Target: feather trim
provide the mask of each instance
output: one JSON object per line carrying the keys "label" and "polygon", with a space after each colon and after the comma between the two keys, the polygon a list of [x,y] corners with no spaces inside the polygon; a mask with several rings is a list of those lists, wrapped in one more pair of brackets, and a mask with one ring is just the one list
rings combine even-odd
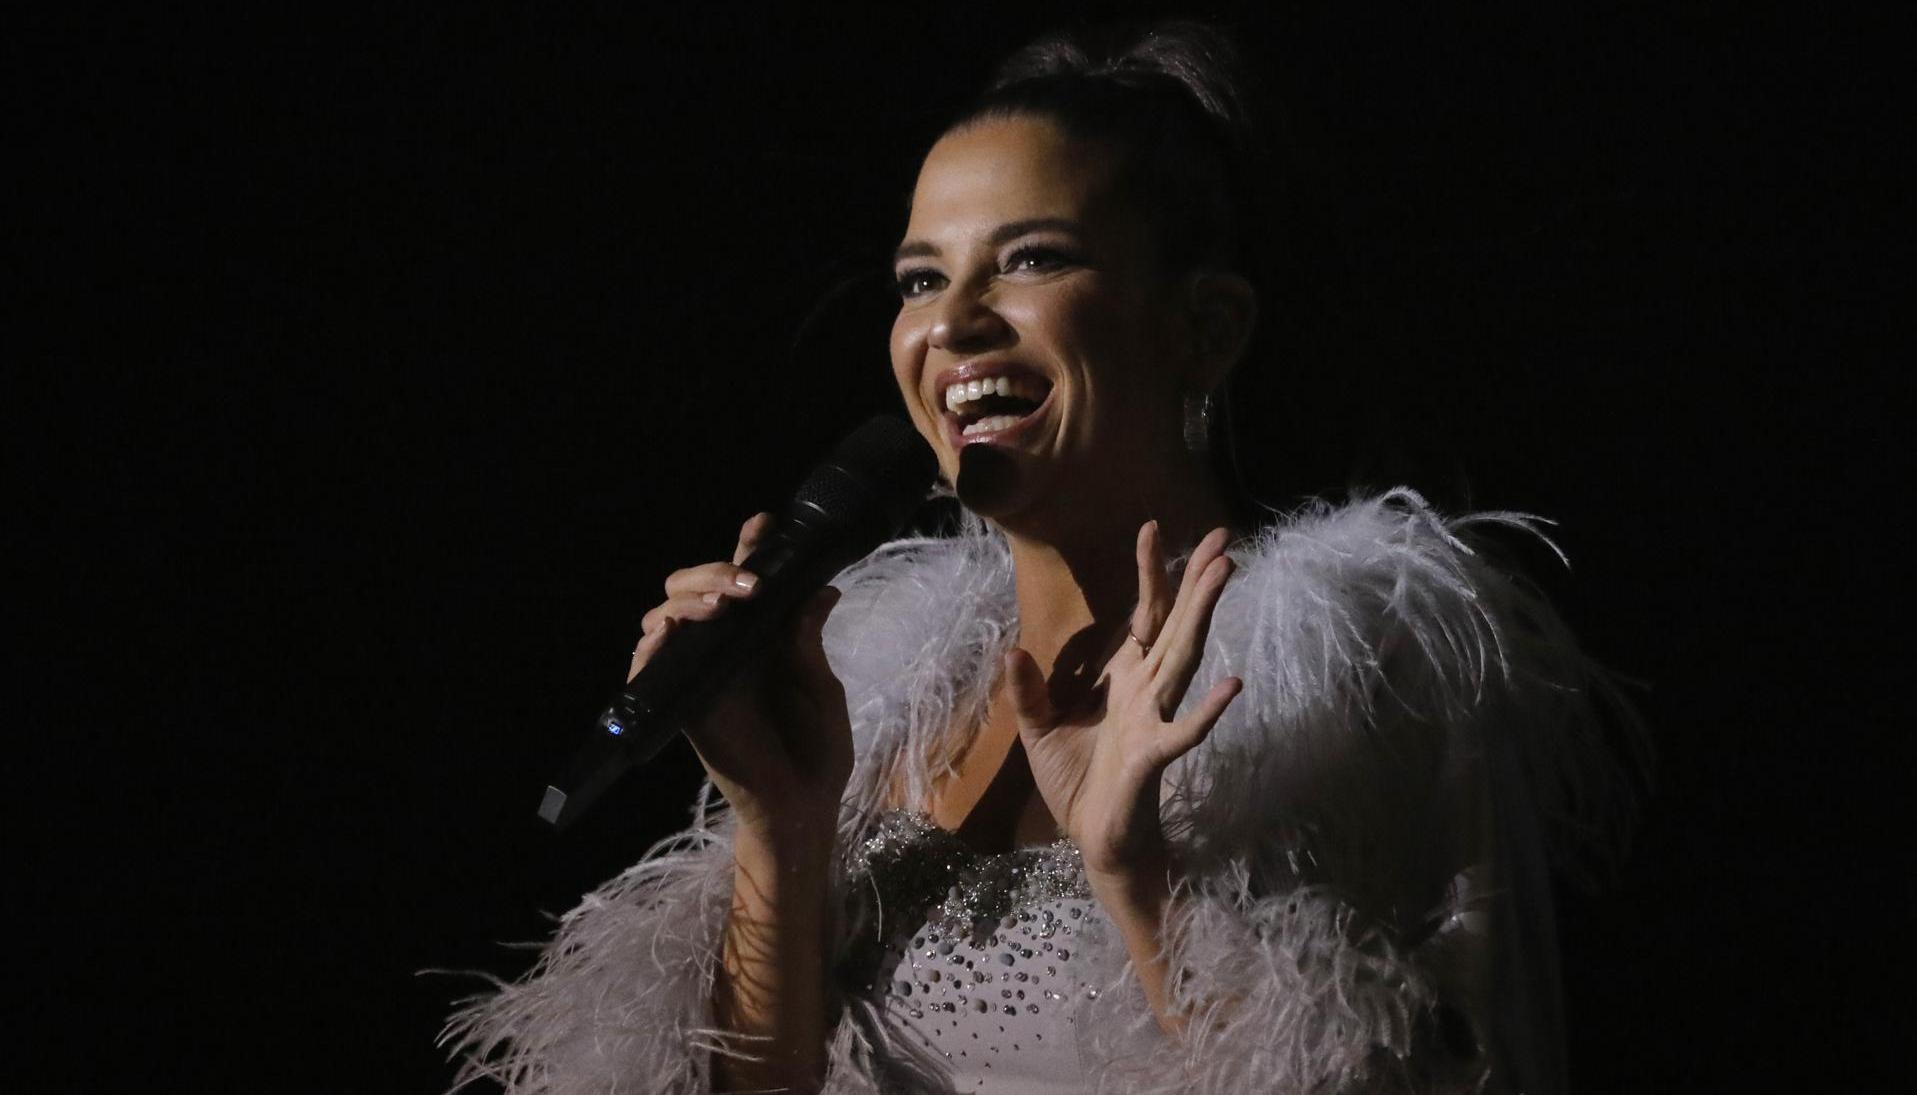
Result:
{"label": "feather trim", "polygon": [[[1231,549],[1239,567],[1218,607],[1189,703],[1226,675],[1247,685],[1207,741],[1167,771],[1162,798],[1167,828],[1190,873],[1166,953],[1180,973],[1178,999],[1199,1018],[1183,1040],[1161,1038],[1116,941],[1086,951],[1105,970],[1102,1000],[1079,1020],[1083,1052],[1104,1091],[1470,1090],[1484,1079],[1485,1060],[1457,1056],[1436,1035],[1449,1003],[1466,1008],[1473,1041],[1504,1071],[1550,1078],[1550,1064],[1518,1067],[1511,1057],[1550,1057],[1555,1021],[1512,1037],[1483,970],[1525,965],[1527,1004],[1556,1007],[1545,849],[1561,866],[1601,865],[1621,848],[1645,755],[1642,728],[1608,675],[1582,655],[1544,599],[1488,561],[1480,533],[1515,528],[1555,548],[1529,515],[1492,513],[1446,520],[1405,488],[1337,507],[1317,501]],[[704,821],[583,901],[525,979],[463,1002],[443,1040],[466,1059],[459,1082],[490,1076],[516,1095],[624,1090],[703,1092],[714,1047],[708,1001],[730,884],[730,841]],[[834,579],[844,595],[824,629],[827,654],[847,693],[857,757],[842,816],[841,853],[846,857],[889,805],[918,805],[965,746],[951,731],[979,723],[1000,657],[1018,635],[1010,553],[1003,537],[967,513],[958,536],[889,543]],[[940,1090],[936,1062],[920,1061],[884,1028],[876,1008],[849,991],[830,1046],[829,1092]],[[836,952],[872,927],[848,899]]]}
{"label": "feather trim", "polygon": [[516,983],[495,982],[496,992],[463,1000],[440,1040],[464,1060],[455,1088],[486,1077],[516,1095],[585,1095],[630,1090],[689,1094],[709,1090],[709,1054],[726,1041],[712,1025],[710,999],[724,917],[731,896],[731,841],[702,824],[651,849],[642,861],[588,896],[562,918],[557,934],[528,975]]}
{"label": "feather trim", "polygon": [[1514,750],[1545,826],[1552,857],[1574,880],[1620,855],[1643,780],[1644,732],[1610,675],[1582,654],[1567,628],[1537,592],[1491,564],[1478,540],[1492,526],[1519,530],[1558,550],[1530,516],[1494,512],[1445,521],[1415,492],[1402,488],[1336,508],[1318,501],[1233,550],[1239,569],[1213,618],[1205,656],[1186,699],[1193,704],[1224,676],[1240,676],[1246,687],[1207,740],[1166,774],[1167,825],[1197,865],[1249,856],[1255,881],[1267,887],[1336,879],[1380,915],[1411,931],[1430,911],[1416,895],[1438,893],[1481,852],[1472,833],[1485,777],[1485,751],[1495,745]]}
{"label": "feather trim", "polygon": [[1442,1001],[1430,979],[1390,938],[1335,895],[1308,887],[1264,899],[1240,900],[1249,878],[1212,880],[1217,892],[1182,892],[1168,934],[1166,957],[1174,971],[1173,1007],[1189,1019],[1181,1038],[1163,1035],[1122,949],[1101,954],[1108,964],[1101,993],[1077,1018],[1081,1057],[1088,1062],[1096,1091],[1148,1095],[1238,1095],[1245,1092],[1281,1092],[1311,1095],[1334,1092],[1464,1092],[1478,1090],[1489,1068],[1443,1046],[1435,1019]]}
{"label": "feather trim", "polygon": [[948,773],[970,740],[951,736],[953,726],[974,726],[982,719],[999,657],[1008,650],[1017,633],[1010,552],[1006,541],[968,513],[959,538],[910,538],[885,545],[833,580],[843,594],[822,633],[829,661],[845,688],[855,743],[855,766],[846,801],[856,831],[880,812],[888,799],[911,804],[926,802],[937,780]]}

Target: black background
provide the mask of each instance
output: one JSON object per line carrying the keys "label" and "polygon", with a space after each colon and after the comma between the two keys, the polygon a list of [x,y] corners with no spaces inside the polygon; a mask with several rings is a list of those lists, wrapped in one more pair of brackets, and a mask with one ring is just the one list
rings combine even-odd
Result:
{"label": "black background", "polygon": [[[439,1090],[452,1075],[432,1041],[451,1001],[477,982],[416,972],[449,967],[516,975],[555,914],[684,820],[697,765],[680,745],[568,838],[554,838],[532,816],[542,786],[621,674],[640,617],[669,569],[726,553],[741,519],[776,500],[835,435],[896,399],[883,351],[890,305],[881,277],[921,149],[1000,55],[1074,12],[1031,3],[826,9],[579,7],[73,9],[59,21],[19,17],[5,42],[14,190],[9,454],[18,762],[9,889],[30,1090]],[[1405,480],[1448,507],[1521,508],[1554,517],[1576,570],[1540,575],[1597,655],[1644,682],[1664,764],[1635,858],[1612,891],[1570,901],[1563,918],[1573,1071],[1581,1091],[1808,1089],[1905,1075],[1911,882],[1900,804],[1913,774],[1893,615],[1903,440],[1891,420],[1884,222],[1908,201],[1880,165],[1900,143],[1874,29],[1762,5],[1269,5],[1234,14],[1288,125],[1295,286],[1272,312],[1275,360],[1247,367],[1242,411],[1271,501]]]}

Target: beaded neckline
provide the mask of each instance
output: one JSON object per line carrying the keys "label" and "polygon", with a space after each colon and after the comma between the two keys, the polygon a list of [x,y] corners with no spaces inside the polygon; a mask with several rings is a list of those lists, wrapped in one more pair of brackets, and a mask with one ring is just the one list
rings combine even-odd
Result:
{"label": "beaded neckline", "polygon": [[916,921],[922,914],[927,924],[949,936],[967,935],[981,939],[1023,907],[1062,898],[1091,898],[1077,847],[1068,837],[1047,845],[1021,848],[1004,853],[979,853],[921,812],[889,811],[881,816],[874,832],[858,845],[850,865],[850,882],[875,898],[881,936],[884,922],[897,916]]}

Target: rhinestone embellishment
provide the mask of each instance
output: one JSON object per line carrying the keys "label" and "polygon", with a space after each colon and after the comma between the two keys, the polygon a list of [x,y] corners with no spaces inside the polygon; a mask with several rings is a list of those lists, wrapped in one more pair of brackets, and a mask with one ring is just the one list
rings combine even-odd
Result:
{"label": "rhinestone embellishment", "polygon": [[[951,955],[954,938],[969,937],[974,946],[985,946],[996,930],[1035,920],[1032,913],[1014,911],[1059,898],[1091,898],[1076,846],[1063,837],[1049,846],[1019,849],[1003,855],[979,855],[952,833],[935,826],[927,815],[899,811],[883,815],[875,833],[861,844],[851,860],[851,879],[857,890],[872,894],[884,916],[916,919],[922,912],[926,922],[926,943],[939,936],[938,954]],[[1041,939],[1063,922],[1048,912],[1037,925]],[[1011,965],[1012,954],[1004,953],[999,961]],[[1019,947],[1020,955],[1030,958],[1030,948]]]}

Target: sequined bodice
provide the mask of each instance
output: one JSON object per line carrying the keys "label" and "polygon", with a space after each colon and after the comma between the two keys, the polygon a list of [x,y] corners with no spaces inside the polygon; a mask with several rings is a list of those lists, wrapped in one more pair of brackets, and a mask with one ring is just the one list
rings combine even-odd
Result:
{"label": "sequined bodice", "polygon": [[1087,961],[1073,952],[1097,929],[1096,912],[1075,847],[1068,841],[996,855],[980,855],[921,815],[892,813],[860,849],[853,873],[872,899],[874,955],[864,989],[891,1041],[921,1057],[953,1090],[998,1095],[1062,1095],[1089,1091],[1078,1056],[1074,1014],[1080,1001],[1097,992],[1081,976]]}

